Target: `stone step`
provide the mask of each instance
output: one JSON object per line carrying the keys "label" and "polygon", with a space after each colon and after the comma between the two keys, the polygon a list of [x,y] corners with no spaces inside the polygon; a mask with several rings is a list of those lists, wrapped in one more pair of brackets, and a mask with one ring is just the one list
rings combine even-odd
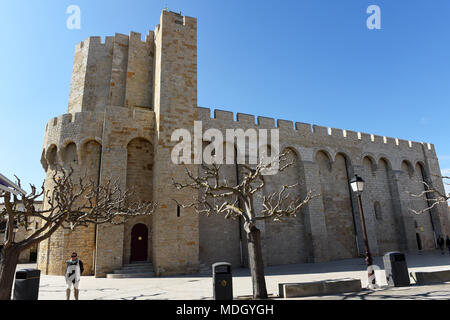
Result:
{"label": "stone step", "polygon": [[149,264],[149,265],[130,266],[124,266],[120,269],[126,270],[130,270],[143,269],[153,269],[153,265]]}
{"label": "stone step", "polygon": [[117,278],[115,279],[124,278],[147,278],[155,276],[154,270],[152,262],[144,261],[142,262],[135,262],[127,264],[124,264],[122,268],[120,269],[113,270],[113,273],[107,274],[107,278]]}
{"label": "stone step", "polygon": [[147,272],[143,273],[135,273],[117,274],[107,274],[106,277],[109,278],[115,279],[128,278],[148,278],[155,277],[155,273],[153,272]]}
{"label": "stone step", "polygon": [[410,276],[415,280],[418,285],[423,285],[427,284],[440,283],[449,282],[450,280],[450,270],[439,270],[441,271],[419,272],[410,272]]}
{"label": "stone step", "polygon": [[122,268],[134,267],[147,266],[153,266],[152,262],[138,262],[134,263],[128,264],[123,264]]}
{"label": "stone step", "polygon": [[295,283],[279,283],[279,298],[305,297],[311,296],[332,295],[353,292],[358,292],[362,290],[361,279],[356,279],[347,278],[343,279],[339,279],[320,281],[309,282]]}
{"label": "stone step", "polygon": [[149,268],[145,267],[147,268],[128,269],[118,269],[113,271],[114,274],[125,274],[129,273],[132,274],[139,273],[143,273],[154,272],[154,270],[153,268]]}

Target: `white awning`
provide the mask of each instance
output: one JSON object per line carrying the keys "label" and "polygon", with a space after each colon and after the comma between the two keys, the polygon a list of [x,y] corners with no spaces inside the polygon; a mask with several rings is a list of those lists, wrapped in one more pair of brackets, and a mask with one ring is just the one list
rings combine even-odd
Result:
{"label": "white awning", "polygon": [[0,192],[2,191],[14,194],[18,196],[18,195],[23,194],[21,195],[26,195],[26,192],[17,185],[1,174],[0,175]]}

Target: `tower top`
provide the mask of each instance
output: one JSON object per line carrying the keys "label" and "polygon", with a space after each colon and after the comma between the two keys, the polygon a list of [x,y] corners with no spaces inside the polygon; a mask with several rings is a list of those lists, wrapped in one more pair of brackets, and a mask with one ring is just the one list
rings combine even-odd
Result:
{"label": "tower top", "polygon": [[167,6],[161,11],[166,12],[168,12],[176,14],[181,16],[182,14],[182,13],[180,10],[179,12],[171,11]]}

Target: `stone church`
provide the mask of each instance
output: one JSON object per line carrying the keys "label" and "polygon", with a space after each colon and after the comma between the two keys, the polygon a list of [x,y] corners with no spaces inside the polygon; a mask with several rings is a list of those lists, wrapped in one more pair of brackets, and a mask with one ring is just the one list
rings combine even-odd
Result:
{"label": "stone church", "polygon": [[[155,202],[159,205],[153,216],[130,219],[123,225],[109,225],[91,226],[73,231],[61,230],[38,246],[38,267],[44,274],[63,274],[65,260],[75,250],[85,263],[86,274],[102,277],[132,262],[151,262],[156,275],[196,273],[217,261],[229,261],[234,267],[247,266],[246,237],[239,220],[225,220],[223,216],[205,216],[196,214],[192,209],[181,209],[173,199],[183,203],[191,202],[198,194],[186,189],[178,192],[171,184],[171,179],[185,179],[184,168],[171,162],[171,151],[175,143],[171,141],[171,133],[178,128],[193,130],[193,121],[202,121],[203,129],[254,128],[279,129],[280,150],[291,150],[290,156],[294,163],[285,173],[267,177],[264,193],[276,192],[282,184],[301,182],[295,193],[303,197],[309,189],[320,194],[294,218],[282,222],[258,221],[262,234],[264,263],[269,265],[321,262],[356,257],[364,253],[362,230],[356,198],[349,188],[349,181],[356,173],[367,182],[362,198],[370,247],[375,256],[394,250],[409,252],[434,249],[437,235],[450,235],[449,211],[444,204],[423,215],[413,215],[410,210],[428,207],[427,200],[412,199],[408,192],[418,193],[424,190],[423,179],[434,187],[443,190],[438,159],[433,145],[364,133],[238,113],[204,108],[197,106],[197,19],[165,10],[161,13],[160,24],[142,40],[140,33],[120,34],[107,38],[91,37],[76,45],[70,94],[67,113],[50,120],[46,127],[41,161],[47,177],[44,187],[51,188],[51,177],[56,164],[75,168],[77,174],[86,174],[101,182],[108,178],[119,178],[123,189],[136,186],[136,198]],[[229,181],[238,181],[240,177],[239,165],[227,165],[224,173]]]}

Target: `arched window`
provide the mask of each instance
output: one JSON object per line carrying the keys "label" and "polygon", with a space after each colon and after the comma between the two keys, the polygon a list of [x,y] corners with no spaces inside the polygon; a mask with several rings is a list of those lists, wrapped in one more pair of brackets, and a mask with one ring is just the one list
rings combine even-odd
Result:
{"label": "arched window", "polygon": [[383,219],[382,214],[382,212],[380,204],[377,200],[374,204],[374,211],[376,220],[381,220]]}
{"label": "arched window", "polygon": [[63,149],[62,158],[64,167],[67,169],[71,168],[75,169],[78,165],[78,161],[77,148],[75,144],[76,143],[71,142]]}
{"label": "arched window", "polygon": [[57,164],[58,160],[57,159],[57,147],[54,145],[53,145],[48,149],[47,154],[47,161],[50,166],[51,169],[53,170]]}

